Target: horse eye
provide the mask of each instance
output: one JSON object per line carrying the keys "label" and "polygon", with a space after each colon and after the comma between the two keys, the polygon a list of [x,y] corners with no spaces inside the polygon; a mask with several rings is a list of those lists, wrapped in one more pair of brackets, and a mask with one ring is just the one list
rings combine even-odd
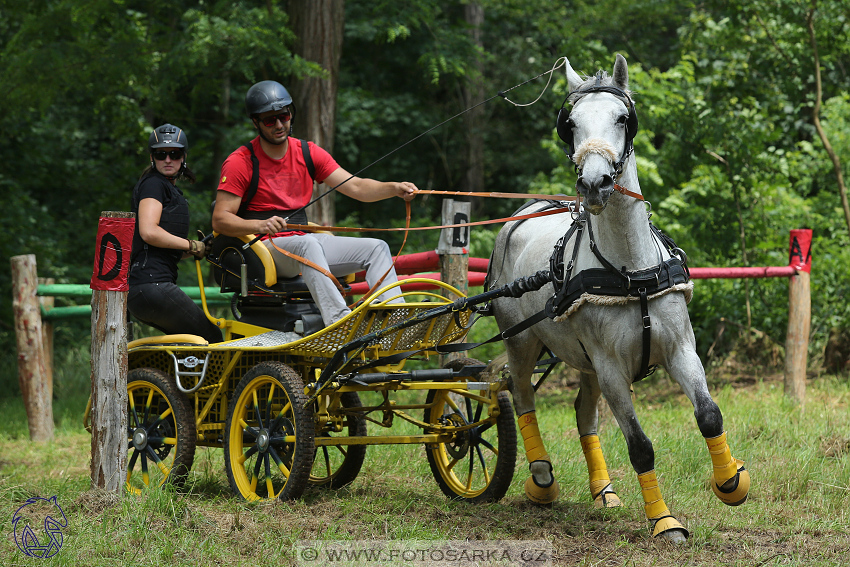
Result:
{"label": "horse eye", "polygon": [[627,121],[627,115],[620,115],[617,120],[617,123],[620,124],[625,124]]}

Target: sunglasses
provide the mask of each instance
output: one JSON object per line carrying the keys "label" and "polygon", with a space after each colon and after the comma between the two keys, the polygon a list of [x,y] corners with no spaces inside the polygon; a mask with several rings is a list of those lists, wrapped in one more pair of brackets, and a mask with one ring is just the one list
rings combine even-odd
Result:
{"label": "sunglasses", "polygon": [[181,148],[168,151],[156,151],[152,152],[153,159],[160,161],[164,161],[168,157],[175,161],[184,158],[184,152]]}
{"label": "sunglasses", "polygon": [[290,111],[286,111],[278,114],[260,119],[266,127],[270,127],[274,126],[279,119],[283,124],[290,120],[292,115]]}

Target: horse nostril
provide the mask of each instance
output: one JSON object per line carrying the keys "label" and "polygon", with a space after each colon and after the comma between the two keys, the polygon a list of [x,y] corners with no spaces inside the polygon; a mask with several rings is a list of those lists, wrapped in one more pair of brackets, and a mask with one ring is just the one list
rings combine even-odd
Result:
{"label": "horse nostril", "polygon": [[586,184],[584,177],[579,177],[576,182],[575,186],[578,193],[582,194],[586,194],[591,187]]}
{"label": "horse nostril", "polygon": [[600,179],[599,190],[604,191],[608,191],[613,190],[614,182],[613,177],[605,173]]}

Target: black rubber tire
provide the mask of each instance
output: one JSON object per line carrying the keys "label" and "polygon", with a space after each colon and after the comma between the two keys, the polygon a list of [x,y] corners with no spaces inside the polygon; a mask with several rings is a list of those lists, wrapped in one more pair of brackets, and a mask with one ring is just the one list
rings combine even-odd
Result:
{"label": "black rubber tire", "polygon": [[[499,415],[489,420],[483,425],[470,430],[458,432],[454,442],[426,445],[426,455],[433,475],[443,493],[449,498],[473,503],[498,501],[505,495],[513,479],[517,450],[517,439],[512,407],[508,393],[503,391],[498,394]],[[489,404],[461,395],[463,402],[456,412],[449,404],[449,390],[429,390],[426,401],[430,405],[425,411],[424,421],[432,424],[445,423],[452,420],[459,424],[478,422]],[[444,366],[456,370],[462,366],[482,364],[474,359],[457,359]],[[462,473],[462,478],[455,473]]]}
{"label": "black rubber tire", "polygon": [[300,498],[307,485],[313,460],[315,426],[312,406],[308,407],[302,380],[294,370],[282,362],[269,361],[258,364],[245,374],[236,387],[228,411],[224,439],[225,466],[231,488],[241,498],[248,501],[272,499],[292,500]]}
{"label": "black rubber tire", "polygon": [[[178,487],[182,487],[193,464],[197,438],[194,414],[184,394],[177,389],[174,379],[160,370],[151,368],[139,368],[128,372],[128,451],[126,489],[132,493],[138,493],[145,487],[153,485],[158,486],[168,483]],[[148,467],[151,462],[157,466]]]}
{"label": "black rubber tire", "polygon": [[[317,447],[309,482],[312,487],[323,488],[335,490],[343,487],[354,481],[358,475],[364,462],[367,449],[367,445],[333,445]],[[338,435],[365,437],[367,433],[367,421],[363,415],[348,415],[347,424],[347,431]],[[343,408],[358,408],[363,407],[357,392],[345,392],[340,394],[340,403]],[[316,436],[334,436],[329,433],[321,433]]]}

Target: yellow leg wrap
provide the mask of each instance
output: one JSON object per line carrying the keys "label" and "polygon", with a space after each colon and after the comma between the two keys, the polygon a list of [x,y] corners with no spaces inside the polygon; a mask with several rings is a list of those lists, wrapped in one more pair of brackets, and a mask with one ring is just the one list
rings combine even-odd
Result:
{"label": "yellow leg wrap", "polygon": [[720,436],[706,440],[711,457],[713,468],[713,476],[721,485],[736,474],[737,470],[737,464],[731,455],[731,452],[726,439],[726,434],[724,431]]}
{"label": "yellow leg wrap", "polygon": [[670,512],[662,498],[655,471],[653,470],[637,476],[640,484],[643,498],[646,518],[651,522],[652,537],[656,537],[665,532],[672,530],[680,530],[686,539],[689,535],[687,530],[684,527]]}
{"label": "yellow leg wrap", "polygon": [[[531,411],[518,417],[518,423],[523,440],[527,459],[530,464],[541,461],[548,464],[550,475],[552,470],[550,459],[544,447],[537,423],[536,412]],[[557,481],[552,473],[552,482],[546,486],[539,486],[532,476],[527,479],[524,487],[526,495],[531,501],[540,504],[548,504],[555,501],[559,495],[559,487]]]}
{"label": "yellow leg wrap", "polygon": [[522,415],[518,419],[518,423],[523,440],[526,453],[526,457],[529,463],[539,460],[549,460],[548,456],[545,450],[542,439],[540,434],[536,417],[536,412],[532,411]]}
{"label": "yellow leg wrap", "polygon": [[590,490],[596,508],[620,507],[622,504],[612,487],[599,440],[598,435],[587,435],[580,438],[582,448],[588,469]]}
{"label": "yellow leg wrap", "polygon": [[717,437],[706,439],[713,466],[713,471],[710,482],[713,491],[718,498],[727,505],[736,506],[744,503],[747,499],[750,486],[750,474],[745,468],[743,462],[732,457],[731,452],[726,441],[726,432]]}

